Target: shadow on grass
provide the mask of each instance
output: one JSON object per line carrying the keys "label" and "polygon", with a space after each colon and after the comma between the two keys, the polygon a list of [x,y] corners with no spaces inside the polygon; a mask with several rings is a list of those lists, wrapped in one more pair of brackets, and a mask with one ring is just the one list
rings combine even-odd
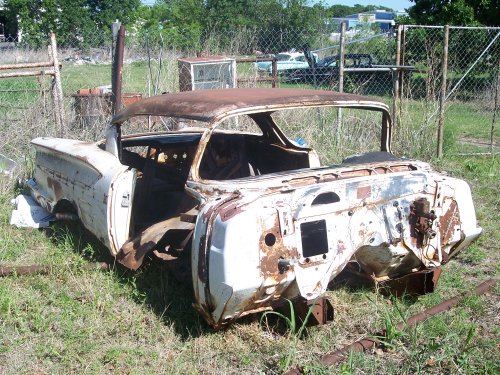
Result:
{"label": "shadow on grass", "polygon": [[142,266],[136,271],[132,271],[117,263],[108,250],[97,238],[87,231],[77,222],[58,222],[50,227],[45,229],[45,233],[57,248],[80,255],[86,262],[106,262],[110,267],[110,273],[114,279],[131,290],[130,297],[135,303],[147,305],[166,325],[172,326],[175,331],[183,340],[197,337],[212,330],[203,320],[193,308],[194,296],[191,285],[177,281],[174,275],[169,271],[165,262],[153,257],[146,258]]}
{"label": "shadow on grass", "polygon": [[[160,260],[153,256],[147,257],[141,267],[135,272],[127,269],[116,262],[107,249],[91,233],[87,231],[77,222],[60,222],[45,230],[49,238],[59,248],[64,250],[57,255],[64,259],[66,252],[78,255],[88,262],[104,262],[110,265],[110,275],[130,291],[129,298],[138,304],[147,306],[167,325],[172,326],[176,333],[183,340],[194,338],[213,331],[204,321],[192,306],[194,300],[194,296],[190,279],[181,283],[170,270],[165,261]],[[327,290],[346,289],[353,293],[370,293],[374,291],[374,285],[366,280],[352,275],[347,272],[342,272],[329,286]],[[270,330],[279,335],[285,335],[290,330],[278,317],[271,315],[263,327],[274,327]],[[262,314],[253,314],[238,320],[241,325],[256,320],[261,320]],[[407,295],[398,298],[408,305],[415,303],[418,297]],[[379,290],[380,294],[391,295],[387,291]]]}
{"label": "shadow on grass", "polygon": [[374,281],[367,277],[360,277],[359,275],[352,273],[346,267],[328,286],[328,290],[332,291],[340,289],[344,289],[353,293],[369,293],[376,292],[384,297],[389,299],[396,298],[408,306],[416,303],[418,299],[421,295],[417,293],[411,293],[401,290],[397,291],[392,289],[389,286],[380,284],[377,286]]}

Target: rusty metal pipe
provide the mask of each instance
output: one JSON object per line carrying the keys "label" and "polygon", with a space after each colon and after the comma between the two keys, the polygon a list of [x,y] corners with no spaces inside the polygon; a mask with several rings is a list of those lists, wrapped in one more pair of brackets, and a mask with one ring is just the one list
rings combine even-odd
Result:
{"label": "rusty metal pipe", "polygon": [[113,115],[121,109],[122,105],[122,79],[123,59],[124,51],[125,33],[125,29],[122,24],[119,29],[116,48],[114,52],[113,68],[112,81],[112,91],[113,95],[112,110]]}
{"label": "rusty metal pipe", "polygon": [[62,213],[57,213],[55,214],[57,219],[59,220],[70,221],[78,221],[79,219],[78,215],[77,215],[73,213],[66,213],[60,212]]}
{"label": "rusty metal pipe", "polygon": [[[40,274],[44,275],[49,273],[52,267],[48,266],[36,265],[32,265],[28,266],[20,266],[8,267],[0,266],[0,277],[5,277],[13,274],[22,275]],[[108,263],[102,262],[94,263],[89,263],[84,266],[85,269],[92,269],[97,268],[101,270],[108,270],[110,266]]]}
{"label": "rusty metal pipe", "polygon": [[[411,327],[416,325],[435,315],[450,309],[459,303],[465,298],[471,295],[481,295],[487,292],[495,286],[497,280],[490,279],[477,286],[474,290],[463,295],[454,297],[445,301],[411,317],[405,322],[399,322],[396,329],[401,330],[406,327]],[[338,350],[324,355],[320,359],[320,363],[327,365],[332,365],[343,361],[351,351],[359,352],[363,352],[373,347],[380,342],[375,336],[382,337],[386,336],[384,331],[371,337],[367,337],[357,341]],[[302,373],[302,367],[297,367],[286,372],[285,375],[294,375]]]}
{"label": "rusty metal pipe", "polygon": [[[489,279],[476,287],[473,292],[469,292],[462,296],[456,296],[430,308],[409,318],[407,322],[399,322],[396,329],[401,330],[405,327],[412,327],[422,322],[431,317],[447,310],[456,305],[467,296],[474,295],[481,295],[493,288],[496,282],[494,279]],[[334,352],[329,353],[321,357],[320,362],[328,365],[335,364],[342,361],[350,351],[362,352],[375,346],[380,341],[374,337],[368,337],[357,341]],[[385,337],[385,332],[374,336]]]}

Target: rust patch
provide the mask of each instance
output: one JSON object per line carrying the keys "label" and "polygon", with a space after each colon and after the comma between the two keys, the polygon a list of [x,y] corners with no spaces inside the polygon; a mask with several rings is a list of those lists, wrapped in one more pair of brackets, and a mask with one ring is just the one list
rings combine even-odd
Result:
{"label": "rust patch", "polygon": [[453,235],[454,230],[456,225],[460,225],[460,215],[458,206],[457,202],[453,199],[448,210],[440,217],[439,222],[441,234],[441,243],[446,244],[449,242]]}
{"label": "rust patch", "polygon": [[160,240],[162,240],[169,230],[174,229],[179,229],[194,230],[194,224],[184,222],[182,227],[179,226],[179,219],[175,217],[152,225],[134,237],[130,239],[121,247],[116,256],[117,261],[131,270],[137,270],[142,264],[144,257],[153,250]]}
{"label": "rust patch", "polygon": [[367,186],[363,187],[358,187],[357,190],[357,198],[360,199],[366,199],[370,197],[371,197],[371,188],[370,186]]}
{"label": "rust patch", "polygon": [[56,200],[58,201],[59,200],[63,197],[63,192],[61,184],[60,185],[59,181],[55,180],[49,176],[47,176],[47,185],[49,189],[50,189],[54,192]]}
{"label": "rust patch", "polygon": [[[280,261],[282,262],[292,257],[292,251],[291,251],[283,246],[282,239],[280,233],[280,229],[278,216],[276,215],[272,228],[266,227],[262,227],[262,234],[259,240],[259,247],[262,255],[260,263],[260,270],[262,275],[266,278],[273,278],[277,283],[286,278],[287,267],[279,267]],[[274,236],[274,241],[269,241],[269,235]]]}
{"label": "rust patch", "polygon": [[346,246],[344,242],[340,240],[338,240],[337,245],[337,252],[339,255],[344,253],[343,252],[346,250]]}
{"label": "rust patch", "polygon": [[290,186],[295,187],[308,186],[314,184],[318,182],[319,178],[315,176],[310,176],[308,177],[300,178],[296,178],[289,181]]}
{"label": "rust patch", "polygon": [[[380,283],[380,286],[388,288],[388,292],[397,296],[407,295],[412,296],[417,296],[432,293],[437,285],[441,272],[441,267],[437,267],[432,269],[426,269],[415,272],[396,278],[387,280]],[[387,291],[382,290],[384,294]]]}
{"label": "rust patch", "polygon": [[206,267],[206,253],[205,249],[206,247],[206,235],[202,235],[200,238],[199,245],[198,266],[198,275],[200,279],[203,283],[206,283],[208,279],[208,271]]}
{"label": "rust patch", "polygon": [[[447,262],[456,247],[455,245],[448,254],[444,249],[444,245],[447,245],[453,236],[454,228],[461,223],[460,218],[460,214],[457,202],[453,199],[448,210],[440,217],[439,222],[440,229],[441,235],[441,245],[442,243],[441,252],[443,262]],[[461,239],[458,243],[462,243],[462,235]]]}
{"label": "rust patch", "polygon": [[425,198],[421,198],[414,201],[410,206],[409,225],[410,223],[410,236],[415,239],[416,248],[422,248],[427,238],[431,239],[435,237],[436,234],[432,228],[433,223],[436,218],[434,211],[430,209],[430,202]]}
{"label": "rust patch", "polygon": [[238,202],[234,202],[222,208],[219,212],[222,221],[224,222],[228,220],[242,212],[241,206],[238,205]]}
{"label": "rust patch", "polygon": [[334,308],[328,298],[324,297],[318,298],[314,300],[307,300],[301,297],[300,297],[293,300],[293,310],[290,309],[290,304],[285,300],[281,299],[273,303],[273,309],[287,316],[294,314],[297,321],[304,322],[306,317],[308,317],[306,324],[307,327],[328,324],[334,321]]}
{"label": "rust patch", "polygon": [[370,109],[381,110],[389,117],[389,109],[384,103],[368,97],[353,94],[339,93],[329,91],[296,89],[242,88],[229,89],[206,92],[204,90],[188,91],[151,97],[144,99],[132,104],[119,112],[112,120],[112,124],[120,124],[131,117],[141,115],[164,115],[210,122],[232,110],[239,109],[251,109],[264,106],[268,108],[275,108],[297,106],[328,105],[342,106],[356,102],[357,105]]}
{"label": "rust patch", "polygon": [[206,223],[207,221],[212,215],[215,208],[213,206],[208,209],[207,210],[207,211],[203,213],[202,218],[203,223]]}
{"label": "rust patch", "polygon": [[239,196],[234,194],[232,195],[219,201],[216,205],[209,207],[205,213],[202,216],[203,223],[205,223],[212,217],[213,217],[214,212],[219,210],[221,206],[230,201],[237,198]]}
{"label": "rust patch", "polygon": [[414,165],[406,163],[405,164],[383,165],[369,165],[363,168],[344,170],[340,170],[334,173],[330,172],[323,175],[305,177],[288,180],[284,180],[283,183],[289,183],[290,186],[294,187],[307,186],[316,183],[328,182],[356,177],[364,177],[372,175],[413,171],[417,169]]}

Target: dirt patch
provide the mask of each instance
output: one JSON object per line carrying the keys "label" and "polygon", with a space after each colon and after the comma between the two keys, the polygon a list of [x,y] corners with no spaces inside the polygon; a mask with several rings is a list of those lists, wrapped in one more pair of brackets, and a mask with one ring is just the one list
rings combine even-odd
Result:
{"label": "dirt patch", "polygon": [[463,137],[458,139],[458,143],[475,146],[479,147],[488,148],[488,150],[491,146],[493,146],[493,150],[499,151],[500,149],[500,144],[497,140],[493,140],[493,145],[492,145],[491,144],[489,140],[479,139],[467,137]]}

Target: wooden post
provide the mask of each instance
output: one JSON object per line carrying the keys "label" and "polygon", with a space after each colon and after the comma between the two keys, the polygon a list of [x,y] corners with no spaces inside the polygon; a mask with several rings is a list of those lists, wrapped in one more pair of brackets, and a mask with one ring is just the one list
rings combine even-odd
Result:
{"label": "wooden post", "polygon": [[401,50],[401,32],[402,26],[398,25],[397,31],[396,46],[396,53],[395,60],[396,70],[392,73],[393,81],[393,89],[394,93],[393,106],[393,126],[395,129],[400,122],[398,117],[399,113],[400,98],[399,95],[400,74],[400,70],[399,68],[400,64]]}
{"label": "wooden post", "polygon": [[65,119],[62,87],[57,52],[57,48],[56,37],[54,33],[51,33],[50,36],[51,41],[50,46],[51,46],[50,51],[51,56],[50,57],[53,64],[54,80],[53,89],[54,109],[57,131],[58,136],[63,137],[65,133]]}
{"label": "wooden post", "polygon": [[[339,65],[339,75],[338,92],[341,93],[344,91],[344,68],[345,46],[346,22],[342,21],[341,25],[340,42]],[[341,138],[342,116],[342,111],[340,107],[338,110],[337,133],[337,146],[341,145],[340,144]]]}
{"label": "wooden post", "polygon": [[272,88],[274,88],[278,87],[278,80],[277,63],[277,59],[275,58],[274,57],[271,63],[272,65]]}
{"label": "wooden post", "polygon": [[339,64],[339,85],[338,90],[341,94],[344,90],[344,68],[345,46],[345,41],[346,25],[345,21],[342,21],[341,25],[340,42]]}
{"label": "wooden post", "polygon": [[442,61],[442,74],[441,91],[439,101],[439,109],[438,128],[437,151],[437,157],[442,159],[443,153],[444,131],[444,125],[445,103],[446,97],[447,75],[448,52],[449,34],[449,25],[445,25],[444,28],[443,54]]}

